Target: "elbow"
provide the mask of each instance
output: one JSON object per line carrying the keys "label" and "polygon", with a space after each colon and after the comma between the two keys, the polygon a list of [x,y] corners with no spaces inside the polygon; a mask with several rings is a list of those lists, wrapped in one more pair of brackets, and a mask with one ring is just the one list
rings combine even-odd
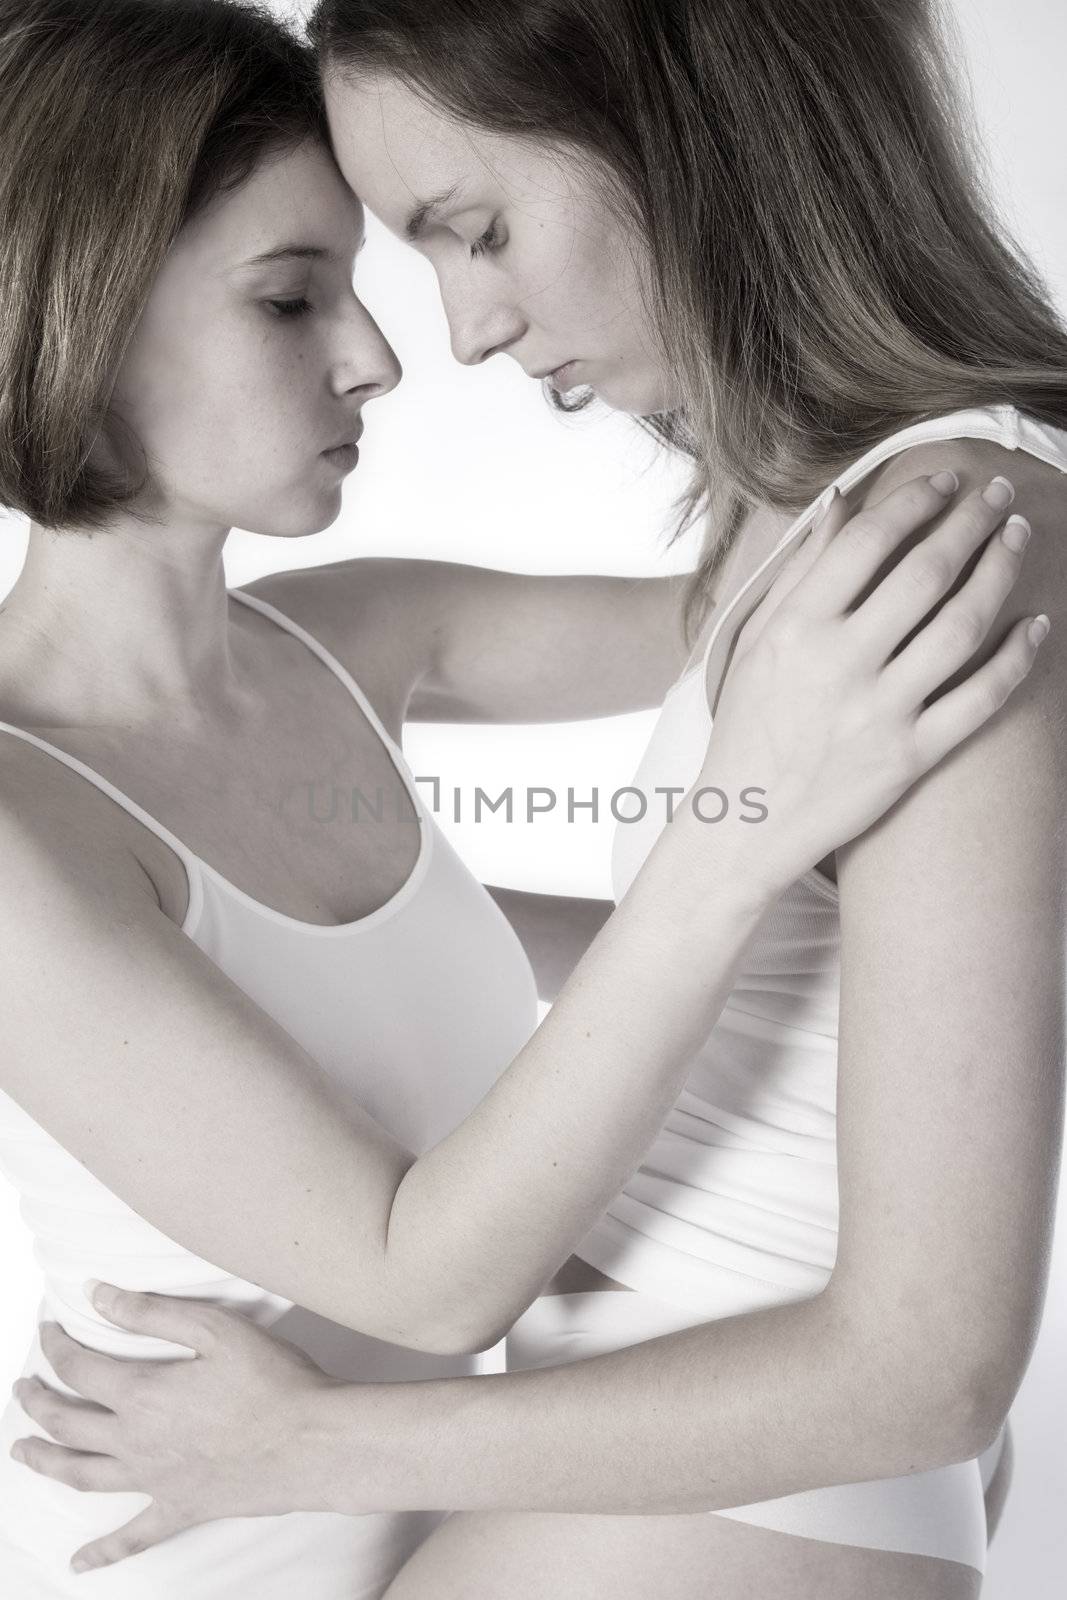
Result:
{"label": "elbow", "polygon": [[991,1358],[965,1369],[965,1378],[955,1385],[949,1397],[948,1414],[956,1420],[952,1435],[955,1445],[953,1460],[973,1459],[988,1450],[999,1436],[1006,1422],[1025,1371],[1013,1358],[998,1360]]}
{"label": "elbow", "polygon": [[854,1373],[858,1387],[850,1387],[849,1405],[853,1418],[861,1419],[865,1434],[862,1453],[871,1478],[902,1476],[974,1459],[988,1449],[1001,1431],[1025,1369],[1015,1350],[1007,1354],[997,1342],[976,1348],[975,1339],[930,1323],[912,1329],[915,1338],[900,1337],[904,1331],[898,1324],[895,1337],[887,1337],[887,1325],[874,1326],[867,1310],[858,1317],[840,1297],[834,1297],[837,1369]]}
{"label": "elbow", "polygon": [[428,1311],[424,1308],[406,1310],[402,1316],[390,1319],[387,1325],[368,1331],[376,1338],[425,1354],[444,1357],[454,1357],[479,1354],[491,1349],[506,1335],[507,1327],[474,1322],[455,1308],[455,1315],[446,1315],[439,1306]]}
{"label": "elbow", "polygon": [[[990,1315],[967,1317],[967,1336],[943,1340],[943,1358],[937,1364],[944,1441],[951,1452],[943,1462],[970,1460],[982,1454],[996,1441],[1005,1424],[1027,1368],[1040,1322],[1040,1311],[1032,1313],[1019,1306],[999,1323]],[[980,1339],[974,1338],[969,1330],[981,1327],[984,1331]]]}
{"label": "elbow", "polygon": [[501,1333],[495,1333],[488,1336],[476,1333],[457,1331],[456,1333],[437,1340],[435,1346],[435,1353],[449,1356],[472,1355],[484,1353],[495,1347],[505,1335]]}
{"label": "elbow", "polygon": [[927,1371],[926,1383],[915,1381],[922,1367],[917,1362],[895,1389],[896,1400],[892,1428],[892,1448],[899,1461],[899,1475],[918,1470],[928,1470],[974,1459],[993,1445],[1005,1422],[1018,1385],[1001,1370],[960,1360],[954,1365],[949,1355],[934,1373]]}
{"label": "elbow", "polygon": [[408,1336],[400,1340],[392,1340],[425,1353],[445,1357],[453,1357],[483,1353],[493,1348],[504,1334],[484,1335],[475,1330],[462,1327],[446,1327],[436,1322],[432,1327],[422,1328],[416,1336]]}
{"label": "elbow", "polygon": [[510,1318],[502,1324],[499,1320],[491,1321],[486,1317],[478,1320],[458,1314],[447,1324],[437,1322],[433,1331],[434,1353],[451,1356],[483,1354],[495,1347],[506,1335],[514,1319]]}

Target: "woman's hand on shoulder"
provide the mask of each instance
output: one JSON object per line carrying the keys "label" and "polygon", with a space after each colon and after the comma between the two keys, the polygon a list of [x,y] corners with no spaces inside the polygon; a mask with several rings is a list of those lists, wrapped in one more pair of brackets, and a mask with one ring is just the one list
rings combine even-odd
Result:
{"label": "woman's hand on shoulder", "polygon": [[1027,632],[1033,614],[1019,617],[984,660],[971,661],[1019,579],[1023,556],[1001,537],[1008,510],[984,484],[965,494],[951,470],[945,480],[913,476],[853,514],[839,496],[806,543],[782,570],[741,634],[721,688],[700,783],[766,797],[759,851],[764,870],[779,871],[783,885],[876,822],[919,778],[994,715],[1029,673],[1038,648]]}

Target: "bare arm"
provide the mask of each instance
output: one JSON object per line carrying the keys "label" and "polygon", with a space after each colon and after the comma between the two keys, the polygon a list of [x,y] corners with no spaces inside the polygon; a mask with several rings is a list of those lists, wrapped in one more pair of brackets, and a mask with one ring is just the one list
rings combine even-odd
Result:
{"label": "bare arm", "polygon": [[[767,899],[759,862],[694,820],[663,835],[625,909],[604,929],[547,1019],[467,1120],[418,1159],[334,1086],[304,1049],[165,917],[137,860],[90,851],[61,868],[59,843],[42,837],[50,823],[6,810],[0,818],[6,881],[0,916],[6,950],[4,1085],[23,1108],[140,1215],[198,1255],[315,1312],[392,1342],[446,1352],[490,1345],[532,1299],[624,1181],[681,1087],[687,1059],[713,1024]],[[710,918],[710,888],[720,884]]]}
{"label": "bare arm", "polygon": [[[574,1365],[487,1379],[362,1387],[283,1381],[300,1443],[274,1455],[285,1504],[363,1511],[434,1504],[447,1486],[448,1506],[609,1512],[717,1509],[825,1485],[899,1474],[970,1457],[993,1439],[1023,1373],[1042,1300],[1062,1109],[1063,811],[1066,786],[1060,720],[1067,669],[1062,642],[1049,667],[873,827],[855,837],[841,880],[847,952],[843,974],[840,1133],[842,1188],[841,1250],[828,1289],[810,1300],[704,1325]],[[210,1358],[130,1381],[123,1364],[85,1356],[63,1335],[49,1335],[49,1354],[68,1383],[112,1409],[81,1447],[106,1453],[101,1469],[36,1440],[27,1460],[55,1476],[92,1486],[94,1469],[155,1492],[175,1469],[152,1444],[154,1419],[202,1388],[197,1417],[224,1411],[227,1437],[257,1432],[280,1348],[240,1319],[144,1297],[100,1302],[124,1327],[164,1329]],[[953,948],[947,986],[926,940],[943,924],[946,881],[958,899],[960,946],[978,972],[973,981]],[[1041,594],[1055,622],[1063,608],[1064,583],[1046,561],[1001,619],[1008,625]],[[85,1422],[57,1396],[42,1396],[32,1414],[73,1444]],[[153,1540],[189,1521],[189,1483],[182,1480],[178,1514],[165,1499],[146,1515]],[[1006,833],[1002,823],[1020,765],[1032,775],[1027,814]],[[237,1498],[211,1516],[253,1509],[264,1488],[244,1475]],[[887,968],[872,955],[906,905]],[[974,1224],[994,1198],[998,1225],[983,1237]],[[126,1554],[122,1531],[102,1543],[103,1560]],[[931,870],[930,846],[944,852],[947,872]],[[728,685],[716,721],[728,720]],[[991,915],[981,866],[995,893]],[[946,625],[962,613],[944,604]]]}
{"label": "bare arm", "polygon": [[413,685],[407,720],[516,723],[579,720],[658,706],[690,654],[681,623],[686,577],[637,578],[590,575],[528,575],[441,561],[359,558],[276,574],[246,586],[300,619],[347,664],[360,659],[370,639],[404,655],[404,673]]}
{"label": "bare arm", "polygon": [[[419,1396],[343,1388],[305,1401],[325,1431],[319,1494],[331,1504],[365,1502],[343,1462],[365,1471],[367,1450],[407,1507],[446,1481],[452,1508],[640,1512],[715,1510],[833,1484],[895,1476],[973,1457],[994,1440],[1023,1378],[1041,1320],[1054,1218],[1064,1111],[1064,952],[1067,947],[1067,638],[1051,647],[1019,696],[858,839],[839,849],[843,947],[838,1109],[840,1243],[829,1287],[810,1301],[715,1322],[571,1365],[497,1378],[421,1385]],[[1067,601],[1063,487],[1035,476],[1025,502],[1034,524],[1034,560],[1001,617],[1004,625],[1042,594],[1055,628]],[[953,461],[962,478],[991,468],[983,452],[964,448]],[[987,641],[967,665],[988,657]]]}
{"label": "bare arm", "polygon": [[[729,1507],[831,1484],[900,1474],[974,1456],[994,1439],[1026,1370],[1044,1299],[1063,1126],[1064,1056],[1065,846],[1067,838],[1067,638],[1051,646],[1019,696],[863,834],[838,851],[843,948],[838,1108],[840,1244],[829,1288],[809,1302],[720,1321],[567,1367],[424,1389],[417,1423],[407,1395],[380,1396],[391,1420],[399,1479],[420,1478],[416,1496],[441,1469],[458,1508],[678,1511]],[[1011,463],[1036,531],[1029,566],[999,619],[1005,627],[1041,593],[1054,620],[1067,598],[1067,560],[1061,538],[1067,504],[1062,479]],[[996,448],[963,446],[948,458],[966,484],[1007,466]],[[463,1438],[463,1462],[405,1450],[405,1423],[441,1445]],[[881,481],[873,501],[917,469],[914,454]],[[949,684],[990,654],[998,628]],[[338,1428],[352,1391],[328,1401]],[[447,1404],[455,1430],[438,1426]]]}
{"label": "bare arm", "polygon": [[554,896],[488,885],[489,891],[520,939],[534,972],[539,997],[544,1001],[553,1002],[576,965],[615,909],[614,902],[593,898]]}

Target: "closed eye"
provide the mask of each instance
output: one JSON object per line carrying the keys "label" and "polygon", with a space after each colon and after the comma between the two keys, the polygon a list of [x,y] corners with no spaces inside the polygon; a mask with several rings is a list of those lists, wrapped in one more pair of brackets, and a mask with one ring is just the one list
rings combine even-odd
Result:
{"label": "closed eye", "polygon": [[482,235],[468,246],[471,259],[477,258],[502,247],[504,240],[499,236],[496,219]]}
{"label": "closed eye", "polygon": [[267,303],[274,309],[277,316],[285,318],[302,316],[313,309],[309,301],[305,297],[291,300],[272,300]]}

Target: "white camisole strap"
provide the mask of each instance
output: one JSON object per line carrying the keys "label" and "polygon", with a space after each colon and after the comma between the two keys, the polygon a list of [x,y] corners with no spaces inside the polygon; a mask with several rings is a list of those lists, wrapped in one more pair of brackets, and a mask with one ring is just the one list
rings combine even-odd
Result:
{"label": "white camisole strap", "polygon": [[[874,447],[836,477],[828,487],[836,486],[844,495],[884,461],[912,446],[941,439],[978,438],[998,443],[1012,450],[1021,448],[1063,471],[1067,471],[1067,452],[1044,444],[1036,427],[1029,425],[1036,437],[1028,437],[1024,444],[1021,435],[1025,422],[1013,406],[963,410],[916,424],[897,432]],[[686,669],[677,682],[681,683],[700,670],[706,671],[711,652],[722,627],[737,605],[761,576],[797,536],[812,526],[823,497],[819,496],[789,527],[771,552],[728,603],[712,629],[700,658]]]}
{"label": "white camisole strap", "polygon": [[[167,845],[180,859],[186,871],[189,887],[189,903],[182,926],[192,926],[200,913],[203,897],[202,868],[229,885],[213,867],[194,852],[168,828],[109,780],[75,756],[30,731],[0,719],[0,731],[8,732],[47,753],[97,787]],[[385,747],[412,802],[421,832],[426,837],[428,814],[402,751],[387,731],[370,702],[345,667],[306,630],[267,601],[238,589],[227,591],[235,599],[273,620],[279,627],[300,639],[344,685]],[[335,932],[334,925],[323,925],[325,932]]]}

